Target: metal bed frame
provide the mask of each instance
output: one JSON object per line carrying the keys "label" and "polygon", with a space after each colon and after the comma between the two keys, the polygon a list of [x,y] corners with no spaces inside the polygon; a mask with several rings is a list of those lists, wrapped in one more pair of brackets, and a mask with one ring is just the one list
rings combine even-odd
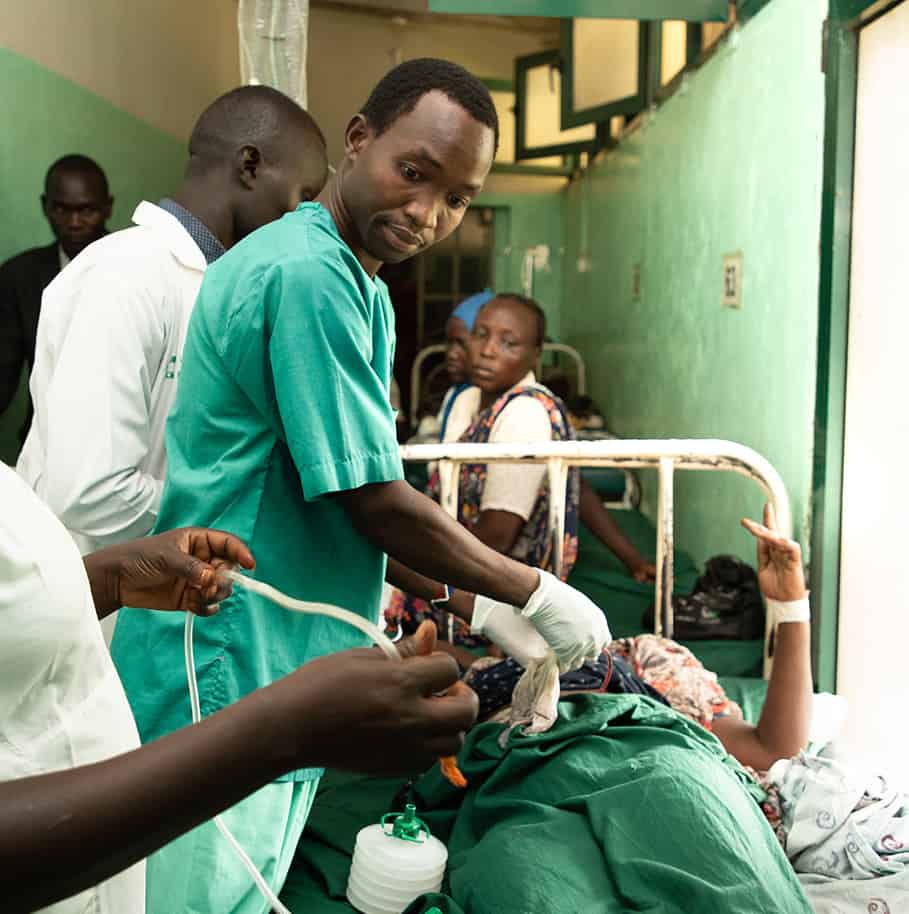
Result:
{"label": "metal bed frame", "polygon": [[[792,523],[789,499],[781,477],[769,461],[750,448],[728,440],[607,440],[591,442],[564,441],[539,444],[422,444],[401,446],[403,460],[418,462],[438,461],[443,480],[443,508],[453,517],[457,518],[459,468],[464,462],[495,463],[546,463],[551,494],[549,527],[552,538],[553,570],[558,575],[562,566],[565,521],[564,508],[569,467],[598,466],[624,469],[656,468],[659,476],[657,535],[657,567],[654,633],[672,637],[674,629],[672,600],[673,584],[674,475],[676,470],[723,470],[737,473],[753,480],[761,486],[775,508],[779,529],[786,536],[792,536]],[[770,677],[772,630],[768,617],[764,649],[764,677]]]}
{"label": "metal bed frame", "polygon": [[[418,353],[414,361],[411,373],[410,423],[412,428],[416,429],[419,419],[420,390],[422,381],[422,367],[427,358],[436,354],[443,354],[447,348],[445,344],[435,344],[423,348]],[[550,353],[559,353],[567,355],[575,362],[576,367],[578,395],[584,396],[587,390],[585,362],[579,352],[571,346],[559,343],[543,343],[543,355]]]}

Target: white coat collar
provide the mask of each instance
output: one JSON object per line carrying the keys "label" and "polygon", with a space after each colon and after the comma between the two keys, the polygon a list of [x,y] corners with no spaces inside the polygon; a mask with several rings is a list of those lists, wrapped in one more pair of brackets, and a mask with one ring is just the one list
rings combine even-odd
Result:
{"label": "white coat collar", "polygon": [[204,254],[177,218],[160,207],[147,201],[142,201],[137,207],[131,219],[137,225],[157,228],[167,239],[167,243],[171,252],[180,263],[189,268],[201,272],[206,270],[207,264]]}

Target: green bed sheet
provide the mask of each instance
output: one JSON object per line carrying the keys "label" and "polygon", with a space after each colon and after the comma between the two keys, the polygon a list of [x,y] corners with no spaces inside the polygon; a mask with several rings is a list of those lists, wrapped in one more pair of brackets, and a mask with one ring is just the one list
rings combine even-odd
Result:
{"label": "green bed sheet", "polygon": [[[582,526],[580,533],[579,556],[569,582],[587,595],[605,611],[614,637],[625,637],[641,633],[643,612],[654,602],[654,585],[638,583],[629,575],[627,569],[601,542]],[[763,641],[706,640],[683,642],[707,667],[722,677],[761,677]],[[617,523],[628,538],[646,558],[655,559],[656,532],[653,525],[640,511],[612,511]],[[697,567],[686,553],[676,550],[674,554],[675,594],[690,593],[699,574]]]}
{"label": "green bed sheet", "polygon": [[[472,730],[458,761],[470,784],[464,792],[451,787],[435,768],[417,782],[413,793],[420,815],[449,849],[449,867],[442,894],[416,900],[408,914],[427,914],[433,906],[451,914],[564,914],[637,912],[736,914],[807,914],[810,910],[794,873],[759,808],[760,791],[710,734],[694,723],[645,697],[628,695],[578,695],[561,702],[559,720],[551,732],[535,736],[513,735],[504,749],[497,744],[502,725],[486,724]],[[352,910],[343,899],[356,832],[392,809],[401,782],[329,774],[323,783],[281,899],[297,914],[348,914]]]}

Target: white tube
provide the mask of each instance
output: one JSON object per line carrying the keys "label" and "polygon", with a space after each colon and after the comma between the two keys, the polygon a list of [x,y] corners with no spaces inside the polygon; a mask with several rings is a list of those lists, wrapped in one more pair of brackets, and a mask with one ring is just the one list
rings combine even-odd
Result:
{"label": "white tube", "polygon": [[339,607],[327,604],[302,601],[289,597],[268,584],[248,577],[234,570],[221,573],[234,582],[286,609],[302,613],[328,616],[358,629],[372,639],[375,644],[392,660],[401,660],[401,656],[393,642],[374,624],[354,613]]}
{"label": "white tube", "polygon": [[[223,576],[244,587],[289,610],[310,614],[325,615],[355,627],[370,637],[391,660],[400,661],[401,657],[394,643],[374,624],[350,611],[332,605],[306,602],[289,597],[267,584],[250,578],[234,570],[220,572]],[[213,823],[231,846],[261,893],[276,914],[292,914],[289,910],[282,904],[256,866],[230,831],[220,816],[214,816]],[[184,655],[193,724],[202,721],[198,686],[195,670],[193,643],[193,613],[186,613],[184,632]]]}

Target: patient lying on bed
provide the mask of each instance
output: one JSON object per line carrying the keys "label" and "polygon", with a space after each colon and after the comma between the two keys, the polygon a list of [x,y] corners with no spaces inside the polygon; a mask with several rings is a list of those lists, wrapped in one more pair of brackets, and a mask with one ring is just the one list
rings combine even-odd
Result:
{"label": "patient lying on bed", "polygon": [[[689,650],[672,640],[646,634],[614,641],[596,664],[586,664],[579,672],[561,678],[562,694],[580,691],[642,691],[627,686],[629,668],[634,678],[662,696],[672,707],[714,733],[729,753],[744,765],[763,772],[777,760],[792,757],[807,745],[812,697],[810,657],[810,624],[808,620],[807,597],[799,545],[778,534],[772,507],[766,507],[763,526],[747,520],[742,522],[757,540],[758,578],[769,611],[788,619],[803,617],[803,621],[785,621],[777,625],[774,663],[762,712],[756,726],[743,721],[740,708],[728,699],[713,673],[705,669]],[[481,714],[506,716],[510,693],[523,669],[512,659],[501,661],[482,658],[473,662],[465,677],[481,699]]]}

